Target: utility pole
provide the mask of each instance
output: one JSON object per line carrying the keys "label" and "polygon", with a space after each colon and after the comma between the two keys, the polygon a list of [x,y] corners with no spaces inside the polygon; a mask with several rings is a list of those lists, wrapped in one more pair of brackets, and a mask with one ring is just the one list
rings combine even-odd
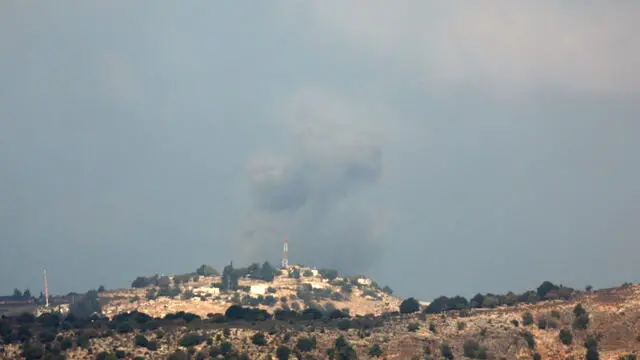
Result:
{"label": "utility pole", "polygon": [[282,257],[281,268],[285,269],[288,268],[289,264],[288,259],[288,237],[287,235],[284,239],[283,252]]}
{"label": "utility pole", "polygon": [[49,299],[48,282],[47,277],[46,268],[43,269],[44,281],[45,299],[45,306],[48,310],[49,306]]}

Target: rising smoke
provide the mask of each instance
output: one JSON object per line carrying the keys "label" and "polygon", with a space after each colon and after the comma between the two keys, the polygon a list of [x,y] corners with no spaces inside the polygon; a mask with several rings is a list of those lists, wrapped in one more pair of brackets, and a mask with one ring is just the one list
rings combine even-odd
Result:
{"label": "rising smoke", "polygon": [[381,254],[382,231],[379,215],[366,202],[366,187],[379,181],[382,174],[382,158],[381,143],[375,132],[375,121],[359,113],[336,97],[323,92],[307,91],[295,96],[285,116],[284,129],[293,140],[290,150],[282,156],[260,154],[251,159],[247,166],[254,207],[244,244],[245,256],[258,260],[262,257],[278,258],[281,240],[287,234],[290,238],[290,262],[321,267],[333,267],[348,273],[366,272]]}

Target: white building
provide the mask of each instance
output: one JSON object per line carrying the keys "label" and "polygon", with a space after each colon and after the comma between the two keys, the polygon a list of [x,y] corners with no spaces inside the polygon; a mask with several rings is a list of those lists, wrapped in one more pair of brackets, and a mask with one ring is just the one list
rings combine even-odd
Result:
{"label": "white building", "polygon": [[266,294],[268,286],[260,284],[261,285],[251,285],[250,288],[250,293],[256,295],[262,295]]}
{"label": "white building", "polygon": [[209,294],[214,295],[219,295],[220,293],[220,289],[215,287],[199,287],[201,288],[196,288],[192,290],[192,291],[195,295],[202,296]]}

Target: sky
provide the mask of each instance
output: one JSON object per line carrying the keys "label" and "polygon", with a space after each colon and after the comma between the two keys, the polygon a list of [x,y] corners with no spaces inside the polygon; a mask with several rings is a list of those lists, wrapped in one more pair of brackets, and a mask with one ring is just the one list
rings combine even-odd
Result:
{"label": "sky", "polygon": [[396,294],[430,300],[435,296],[528,290],[546,280],[579,288],[589,285],[599,288],[640,281],[640,160],[640,5],[634,1],[389,1],[277,0],[267,2],[71,1],[49,2],[0,1],[0,294],[27,288],[37,294],[42,288],[42,268],[46,268],[52,293],[82,292],[103,285],[108,288],[127,287],[137,275],[188,273],[205,262],[220,269],[227,263],[280,262],[283,238],[289,236],[290,263],[339,269],[342,274],[364,274],[392,287]]}

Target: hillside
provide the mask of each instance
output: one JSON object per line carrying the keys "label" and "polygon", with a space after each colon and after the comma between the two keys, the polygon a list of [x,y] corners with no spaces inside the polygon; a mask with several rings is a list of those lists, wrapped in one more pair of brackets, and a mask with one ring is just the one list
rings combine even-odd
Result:
{"label": "hillside", "polygon": [[[591,337],[590,346],[599,353],[599,359],[616,359],[640,352],[640,286],[628,285],[623,287],[581,294],[568,301],[548,301],[535,304],[432,314],[420,313],[374,317],[357,317],[346,320],[307,319],[289,320],[242,321],[230,319],[176,319],[153,330],[147,320],[118,318],[111,321],[96,319],[88,329],[62,330],[58,333],[60,342],[66,337],[76,339],[74,346],[64,352],[67,359],[87,359],[100,358],[118,352],[127,358],[165,359],[175,352],[189,352],[202,359],[210,358],[212,354],[231,359],[276,359],[279,346],[293,351],[291,358],[298,352],[301,359],[325,359],[329,350],[343,354],[342,359],[376,358],[378,353],[388,359],[434,359],[447,358],[446,345],[453,351],[450,359],[470,358],[463,356],[466,351],[471,358],[506,359],[585,359],[585,343]],[[576,329],[574,310],[579,303],[585,309],[588,322],[584,329]],[[5,345],[3,359],[19,359],[20,344]],[[136,333],[144,336],[144,340],[154,343],[153,347],[136,346]],[[572,340],[567,346],[560,341],[560,333],[563,329],[571,334]],[[526,313],[532,314],[533,323],[525,325],[522,320]],[[172,359],[187,359],[174,354]],[[143,338],[138,335],[139,346]]]}
{"label": "hillside", "polygon": [[220,292],[214,285],[221,284],[222,276],[194,276],[187,281],[176,285],[173,277],[168,277],[170,281],[168,287],[179,288],[180,295],[173,297],[162,296],[149,299],[149,290],[158,292],[159,286],[151,286],[135,289],[123,289],[101,292],[100,297],[104,304],[102,310],[106,316],[111,317],[119,313],[137,310],[155,317],[162,317],[167,314],[182,311],[193,313],[205,317],[209,314],[223,313],[232,304],[251,305],[271,312],[279,308],[303,309],[309,305],[323,309],[348,309],[351,315],[379,315],[385,312],[396,311],[402,299],[384,292],[375,282],[363,276],[356,277],[328,279],[322,276],[318,271],[302,266],[293,266],[289,269],[300,274],[296,279],[285,274],[276,274],[272,281],[257,280],[246,277],[238,278],[238,290],[227,292]]}

